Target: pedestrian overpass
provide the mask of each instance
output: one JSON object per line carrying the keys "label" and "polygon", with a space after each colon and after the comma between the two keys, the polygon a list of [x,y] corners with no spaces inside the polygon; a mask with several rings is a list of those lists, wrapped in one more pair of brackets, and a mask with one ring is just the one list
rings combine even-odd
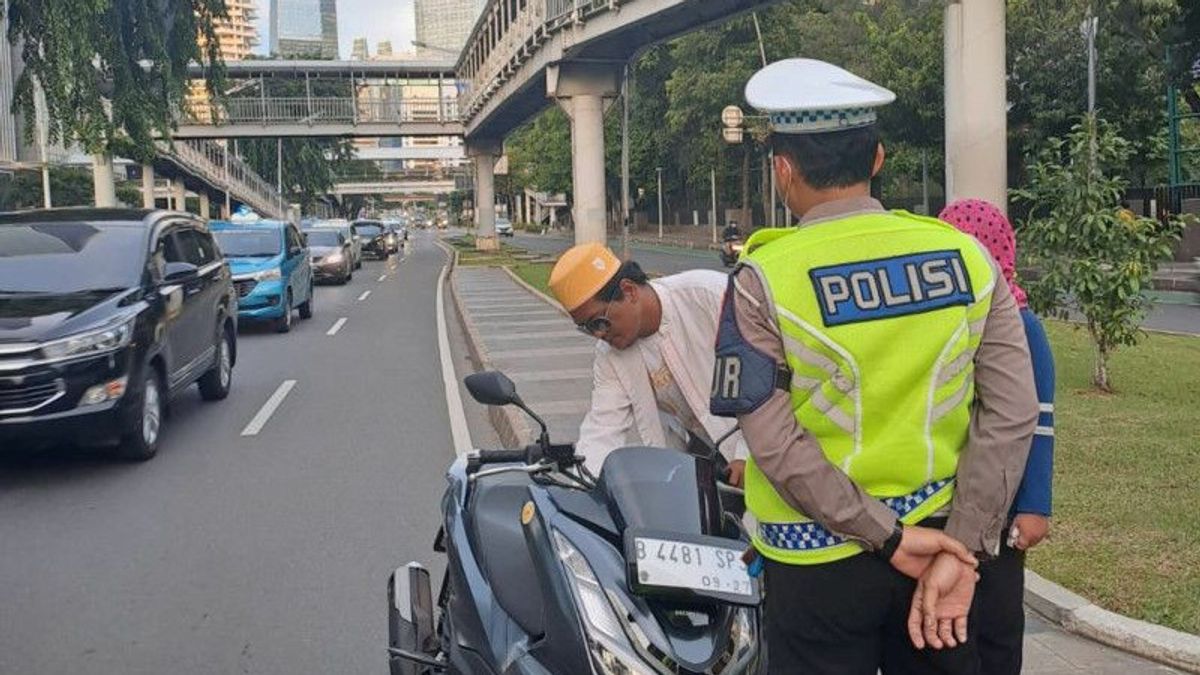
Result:
{"label": "pedestrian overpass", "polygon": [[[179,139],[219,138],[306,137],[462,136],[462,127],[458,110],[456,78],[451,63],[428,61],[348,61],[250,60],[225,62],[228,87],[224,96],[216,101],[197,86],[185,102],[173,137]],[[203,67],[193,64],[188,73],[197,82],[206,77]]]}
{"label": "pedestrian overpass", "polygon": [[[468,153],[475,161],[478,240],[484,247],[494,242],[494,167],[505,137],[553,102],[565,108],[572,125],[573,201],[576,241],[604,241],[607,215],[605,194],[604,117],[606,107],[620,92],[623,67],[644,49],[711,24],[772,5],[776,0],[488,0],[454,68],[461,87],[458,108]],[[947,189],[951,195],[983,198],[1006,204],[1005,11],[1004,0],[947,0],[945,25]],[[712,133],[718,133],[719,121],[714,119]]]}

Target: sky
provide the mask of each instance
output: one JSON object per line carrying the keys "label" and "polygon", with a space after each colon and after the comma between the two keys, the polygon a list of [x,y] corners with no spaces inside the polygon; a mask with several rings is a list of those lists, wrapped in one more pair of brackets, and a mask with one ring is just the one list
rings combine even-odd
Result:
{"label": "sky", "polygon": [[[337,0],[338,31],[340,58],[349,58],[354,37],[366,37],[372,54],[376,51],[377,42],[384,40],[391,40],[395,53],[413,50],[411,43],[414,38],[413,0]],[[258,25],[260,44],[256,52],[266,55],[269,45],[269,0],[258,0]]]}

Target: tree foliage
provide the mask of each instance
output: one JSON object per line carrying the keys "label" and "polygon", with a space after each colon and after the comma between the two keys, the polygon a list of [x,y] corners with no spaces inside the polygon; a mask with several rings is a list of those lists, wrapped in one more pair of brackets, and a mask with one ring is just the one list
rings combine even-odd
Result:
{"label": "tree foliage", "polygon": [[34,120],[36,89],[44,92],[50,142],[79,142],[87,152],[101,152],[146,160],[154,155],[154,136],[167,137],[188,84],[187,67],[193,60],[211,65],[210,88],[214,93],[221,80],[221,62],[213,22],[226,13],[224,0],[9,0],[9,40],[20,47],[25,66],[15,85],[13,109]]}
{"label": "tree foliage", "polygon": [[1014,193],[1030,207],[1030,215],[1020,232],[1028,266],[1038,270],[1041,275],[1027,285],[1033,310],[1066,318],[1072,309],[1082,314],[1097,352],[1093,383],[1102,390],[1111,390],[1107,366],[1109,356],[1117,347],[1136,345],[1148,304],[1143,292],[1150,287],[1153,271],[1171,255],[1171,248],[1182,232],[1182,223],[1174,220],[1164,224],[1120,208],[1121,197],[1129,182],[1123,177],[1135,147],[1117,134],[1114,127],[1088,115],[1064,137],[1049,139],[1029,164],[1029,186]]}
{"label": "tree foliage", "polygon": [[[790,0],[758,14],[767,61],[799,56],[828,60],[896,91],[897,101],[882,111],[880,124],[890,158],[881,177],[884,201],[908,205],[920,190],[922,159],[928,160],[935,197],[943,180],[944,107],[943,2],[932,0],[892,0],[870,4],[855,0]],[[656,167],[663,167],[667,205],[707,205],[710,171],[716,169],[722,205],[740,205],[744,163],[743,149],[725,145],[719,141],[720,109],[733,103],[746,108],[741,88],[762,63],[752,17],[744,16],[646,50],[633,66],[634,90],[630,136],[632,193],[644,190],[650,211],[656,196]],[[1098,109],[1136,149],[1126,169],[1131,180],[1146,186],[1166,180],[1164,94],[1167,75],[1165,45],[1182,34],[1199,36],[1197,0],[1091,0],[1099,21]],[[1090,0],[1011,0],[1007,4],[1008,33],[1010,185],[1026,184],[1024,157],[1052,138],[1066,135],[1087,106],[1087,53],[1081,28]],[[520,184],[565,191],[570,185],[569,125],[563,112],[553,109],[509,139],[507,146]],[[606,134],[610,196],[619,194],[619,106],[614,106],[607,119]],[[762,173],[764,147],[750,144],[751,204],[761,204],[766,186]]]}
{"label": "tree foliage", "polygon": [[[52,203],[54,207],[87,206],[93,205],[94,189],[90,170],[78,167],[54,167],[49,170]],[[40,171],[20,170],[0,181],[0,211],[42,208],[43,202],[42,175]],[[137,187],[127,181],[116,184],[116,194],[119,201],[130,206],[141,206],[141,193]]]}
{"label": "tree foliage", "polygon": [[282,155],[282,186],[285,199],[290,202],[299,203],[303,212],[308,213],[316,201],[330,192],[336,182],[343,167],[353,159],[355,148],[346,140],[334,138],[302,138],[289,138],[277,139],[250,139],[240,142],[239,147],[243,158],[253,170],[273,185],[278,175],[278,159]]}

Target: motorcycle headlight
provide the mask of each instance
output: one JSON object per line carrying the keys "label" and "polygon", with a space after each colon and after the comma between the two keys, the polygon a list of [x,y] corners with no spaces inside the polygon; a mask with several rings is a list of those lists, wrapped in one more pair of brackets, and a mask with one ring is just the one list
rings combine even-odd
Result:
{"label": "motorcycle headlight", "polygon": [[132,341],[134,318],[130,318],[122,323],[73,335],[41,346],[41,350],[47,359],[56,360],[70,357],[100,354],[122,348]]}
{"label": "motorcycle headlight", "polygon": [[743,249],[744,245],[740,243],[735,243],[731,245],[731,250],[736,253],[740,253]]}
{"label": "motorcycle headlight", "polygon": [[282,278],[281,272],[280,268],[277,267],[257,272],[252,275],[252,278],[257,281],[277,280]]}
{"label": "motorcycle headlight", "polygon": [[589,645],[593,659],[603,675],[657,675],[656,671],[644,664],[635,653],[609,600],[586,560],[574,545],[557,530],[553,530],[553,540],[574,592],[577,607],[584,620]]}

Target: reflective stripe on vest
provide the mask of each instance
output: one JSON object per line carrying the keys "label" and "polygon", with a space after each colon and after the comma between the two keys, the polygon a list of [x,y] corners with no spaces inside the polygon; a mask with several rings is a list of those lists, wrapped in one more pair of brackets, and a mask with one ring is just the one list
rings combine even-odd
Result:
{"label": "reflective stripe on vest", "polygon": [[[906,523],[918,522],[946,506],[952,500],[959,453],[966,442],[974,390],[974,359],[991,304],[995,278],[990,259],[975,240],[938,221],[900,212],[880,212],[811,224],[786,234],[772,233],[750,249],[742,261],[759,274],[774,310],[792,378],[790,385],[793,412],[800,426],[815,438],[826,458],[868,494],[883,501]],[[753,542],[766,557],[789,564],[821,564],[861,553],[863,546],[831,532],[789,506],[751,458],[746,468],[746,502],[758,522]]]}
{"label": "reflective stripe on vest", "polygon": [[[849,543],[841,537],[832,533],[817,523],[809,521],[800,523],[759,523],[757,534],[762,541],[773,548],[791,551],[822,549]],[[899,497],[888,498],[880,500],[896,513],[898,518],[904,518],[945,488],[951,485],[954,479],[945,479],[927,485],[914,493]]]}

